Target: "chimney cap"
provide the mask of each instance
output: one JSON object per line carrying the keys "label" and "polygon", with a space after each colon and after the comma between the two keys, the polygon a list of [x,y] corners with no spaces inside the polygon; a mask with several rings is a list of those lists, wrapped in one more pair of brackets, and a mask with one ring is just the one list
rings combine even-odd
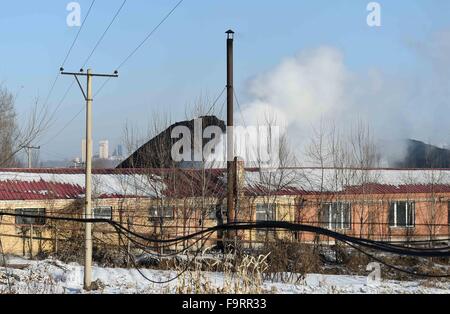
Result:
{"label": "chimney cap", "polygon": [[228,34],[228,39],[232,39],[234,34],[236,33],[234,31],[230,29],[231,30],[226,31],[227,36]]}

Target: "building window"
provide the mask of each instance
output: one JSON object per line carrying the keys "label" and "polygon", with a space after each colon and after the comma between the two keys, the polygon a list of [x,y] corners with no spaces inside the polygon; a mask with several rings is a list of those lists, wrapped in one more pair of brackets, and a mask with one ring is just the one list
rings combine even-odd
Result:
{"label": "building window", "polygon": [[389,226],[391,227],[410,228],[415,227],[415,202],[397,201],[399,202],[394,202],[390,203],[389,214]]}
{"label": "building window", "polygon": [[163,206],[161,207],[151,207],[149,211],[150,220],[159,219],[173,219],[174,217],[174,207],[172,206]]}
{"label": "building window", "polygon": [[274,204],[257,204],[256,207],[256,221],[275,221],[276,217],[276,205]]}
{"label": "building window", "polygon": [[93,213],[94,219],[103,219],[112,220],[112,207],[96,207],[95,209],[94,207]]}
{"label": "building window", "polygon": [[352,218],[351,209],[351,205],[348,203],[342,203],[334,203],[324,204],[322,207],[319,219],[323,226],[330,229],[351,229]]}
{"label": "building window", "polygon": [[45,209],[41,208],[31,208],[27,209],[16,209],[15,211],[16,215],[21,215],[36,216],[34,217],[30,217],[16,216],[16,224],[19,225],[45,225]]}

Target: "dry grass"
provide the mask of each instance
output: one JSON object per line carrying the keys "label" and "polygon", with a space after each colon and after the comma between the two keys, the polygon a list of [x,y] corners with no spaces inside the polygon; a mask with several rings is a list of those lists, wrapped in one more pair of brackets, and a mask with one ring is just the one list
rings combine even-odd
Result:
{"label": "dry grass", "polygon": [[[256,256],[245,255],[238,259],[235,256],[227,255],[222,259],[216,259],[209,267],[216,269],[221,269],[223,274],[223,279],[219,282],[214,282],[203,269],[203,263],[195,263],[194,269],[189,270],[183,273],[178,280],[177,285],[176,292],[180,294],[253,294],[270,293],[264,290],[264,281],[263,274],[268,268],[268,263],[267,261],[269,254]],[[176,271],[183,272],[181,264]]]}

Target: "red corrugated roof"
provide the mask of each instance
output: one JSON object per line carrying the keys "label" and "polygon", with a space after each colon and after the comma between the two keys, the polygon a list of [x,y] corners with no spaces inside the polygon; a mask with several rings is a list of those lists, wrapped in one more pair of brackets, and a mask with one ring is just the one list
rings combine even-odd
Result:
{"label": "red corrugated roof", "polygon": [[[200,173],[204,171],[208,173],[215,174],[226,173],[226,169],[160,169],[144,169],[136,168],[134,169],[93,169],[91,174],[98,175],[115,175],[150,174],[165,174],[177,172],[192,173]],[[81,175],[85,173],[85,169],[73,168],[39,168],[33,169],[11,168],[0,169],[0,173],[18,173],[41,174],[59,174],[63,175],[66,174],[73,175],[77,174]]]}
{"label": "red corrugated roof", "polygon": [[[207,169],[203,175],[203,170],[184,169],[107,169],[105,170],[94,170],[93,173],[99,175],[112,175],[153,174],[159,176],[165,184],[167,188],[162,192],[167,196],[180,197],[202,195],[207,196],[226,197],[226,181],[223,180],[226,173],[226,169]],[[84,188],[78,185],[69,183],[45,181],[10,180],[0,181],[0,200],[37,200],[60,199],[78,199],[84,197]],[[415,184],[404,185],[374,184],[367,184],[362,186],[349,186],[338,192],[326,192],[322,194],[397,194],[420,193],[450,193],[450,185],[438,184]],[[300,187],[286,187],[277,191],[268,190],[260,184],[244,187],[245,194],[249,196],[263,196],[268,194],[275,195],[311,195],[318,194],[318,192],[305,190]],[[84,174],[84,169],[0,169],[0,173],[24,173],[45,174],[80,175]],[[100,198],[121,198],[132,197],[117,194],[100,195]]]}
{"label": "red corrugated roof", "polygon": [[412,194],[414,193],[419,194],[442,193],[450,193],[450,185],[436,184],[408,184],[396,186],[392,185],[374,184],[368,184],[361,186],[357,186],[347,187],[344,192],[346,194]]}
{"label": "red corrugated roof", "polygon": [[42,181],[42,180],[38,182],[16,181],[7,180],[9,181],[0,181],[0,200],[36,200],[59,199],[77,199],[84,193],[84,189],[79,186],[70,184],[46,182]]}
{"label": "red corrugated roof", "polygon": [[[160,192],[167,196],[190,197],[198,195],[211,196],[217,196],[224,195],[225,187],[222,179],[225,169],[209,169],[205,170],[197,169],[102,169],[100,170],[93,170],[93,175],[106,175],[110,176],[119,175],[154,175],[160,178],[167,188]],[[0,173],[6,174],[10,173],[17,174],[38,174],[37,178],[41,174],[62,175],[58,178],[59,182],[45,179],[35,182],[32,178],[17,180],[14,177],[4,181],[0,181],[0,200],[34,200],[57,199],[76,199],[84,197],[85,188],[69,182],[64,182],[64,176],[77,175],[84,175],[84,169],[0,169]],[[137,197],[139,196],[115,194],[103,194],[98,198],[120,198]],[[156,187],[149,186],[149,191]]]}

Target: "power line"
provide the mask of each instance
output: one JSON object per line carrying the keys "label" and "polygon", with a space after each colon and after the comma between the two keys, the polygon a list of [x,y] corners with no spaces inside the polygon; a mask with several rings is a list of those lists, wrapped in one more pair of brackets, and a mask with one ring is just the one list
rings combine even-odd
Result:
{"label": "power line", "polygon": [[238,106],[239,111],[241,116],[242,121],[244,125],[244,127],[247,127],[243,113],[241,108],[240,103],[237,97],[237,95],[234,88],[233,87],[233,91],[234,97]]}
{"label": "power line", "polygon": [[[124,0],[121,5],[118,9],[113,17],[107,27],[99,38],[94,47],[86,59],[82,67],[83,69],[94,54],[97,49],[111,27],[114,23],[127,2],[127,0]],[[73,116],[56,134],[56,135],[49,140],[43,146],[47,145],[60,135],[82,112],[83,108]],[[76,81],[74,79],[69,86],[64,95],[58,104],[52,115],[50,120],[52,119],[62,105]],[[92,8],[92,7],[96,0],[94,0],[90,7],[87,15],[82,25],[83,26]],[[65,60],[61,69],[64,69]],[[78,34],[77,33],[77,39],[80,32],[81,28]],[[72,49],[74,44],[75,44],[75,40],[71,48]],[[59,78],[59,72],[57,77]]]}
{"label": "power line", "polygon": [[222,90],[220,94],[217,97],[210,108],[206,114],[207,115],[208,115],[212,112],[215,107],[217,103],[223,95],[226,90],[226,85]]}
{"label": "power line", "polygon": [[160,27],[175,11],[183,2],[185,0],[180,0],[169,12],[152,30],[144,39],[120,64],[117,68],[117,70],[118,70],[130,60],[134,55],[147,41]]}
{"label": "power line", "polygon": [[75,83],[75,80],[73,80],[69,85],[62,97],[58,103],[58,104],[55,109],[51,115],[49,119],[49,124],[53,119],[54,117],[64,102]]}
{"label": "power line", "polygon": [[[175,11],[182,3],[185,0],[180,0],[169,12],[152,30],[136,48],[123,60],[117,68],[117,71],[124,66],[134,55],[154,34],[162,25]],[[82,110],[78,111],[63,127],[60,131],[58,131],[56,135],[44,145],[46,145],[55,139],[81,114]],[[110,81],[110,78],[107,78],[101,86],[94,95],[94,98],[98,96]],[[126,1],[124,1],[110,24],[107,29],[101,37],[103,38],[107,31],[111,26],[125,4]],[[89,59],[92,55],[95,50],[95,47],[92,53],[88,58],[86,62],[87,63]],[[70,90],[75,82],[74,80],[68,90]],[[60,102],[59,108],[62,102]],[[66,98],[64,96],[63,100]],[[99,42],[98,43],[96,46],[98,46]]]}
{"label": "power line", "polygon": [[114,23],[120,13],[127,2],[127,0],[124,0],[120,7],[119,8],[116,12],[109,24],[103,33],[98,40],[96,44],[91,52],[85,61],[82,67],[83,68],[86,66],[89,61],[100,44],[103,40],[105,36],[111,27]]}
{"label": "power line", "polygon": [[[89,16],[94,5],[96,1],[97,0],[92,0],[91,4],[81,25],[69,49],[67,52],[65,57],[60,67],[64,67],[76,43],[82,30],[83,30],[85,23]],[[59,78],[59,71],[58,71],[48,94],[44,103],[44,107],[47,105],[50,98],[55,88],[57,82]]]}
{"label": "power line", "polygon": [[[127,56],[119,65],[116,69],[119,70],[130,60],[145,43],[149,40],[164,23],[175,11],[183,2],[185,0],[180,0],[163,18],[147,35]],[[109,82],[111,80],[107,79],[102,85],[94,96],[97,96],[104,88]]]}
{"label": "power line", "polygon": [[[61,65],[62,69],[64,67],[69,57],[82,30],[88,17],[89,17],[91,11],[96,1],[97,0],[92,0],[91,4],[82,23],[72,44],[69,49],[65,58]],[[59,72],[58,73],[59,75]]]}

